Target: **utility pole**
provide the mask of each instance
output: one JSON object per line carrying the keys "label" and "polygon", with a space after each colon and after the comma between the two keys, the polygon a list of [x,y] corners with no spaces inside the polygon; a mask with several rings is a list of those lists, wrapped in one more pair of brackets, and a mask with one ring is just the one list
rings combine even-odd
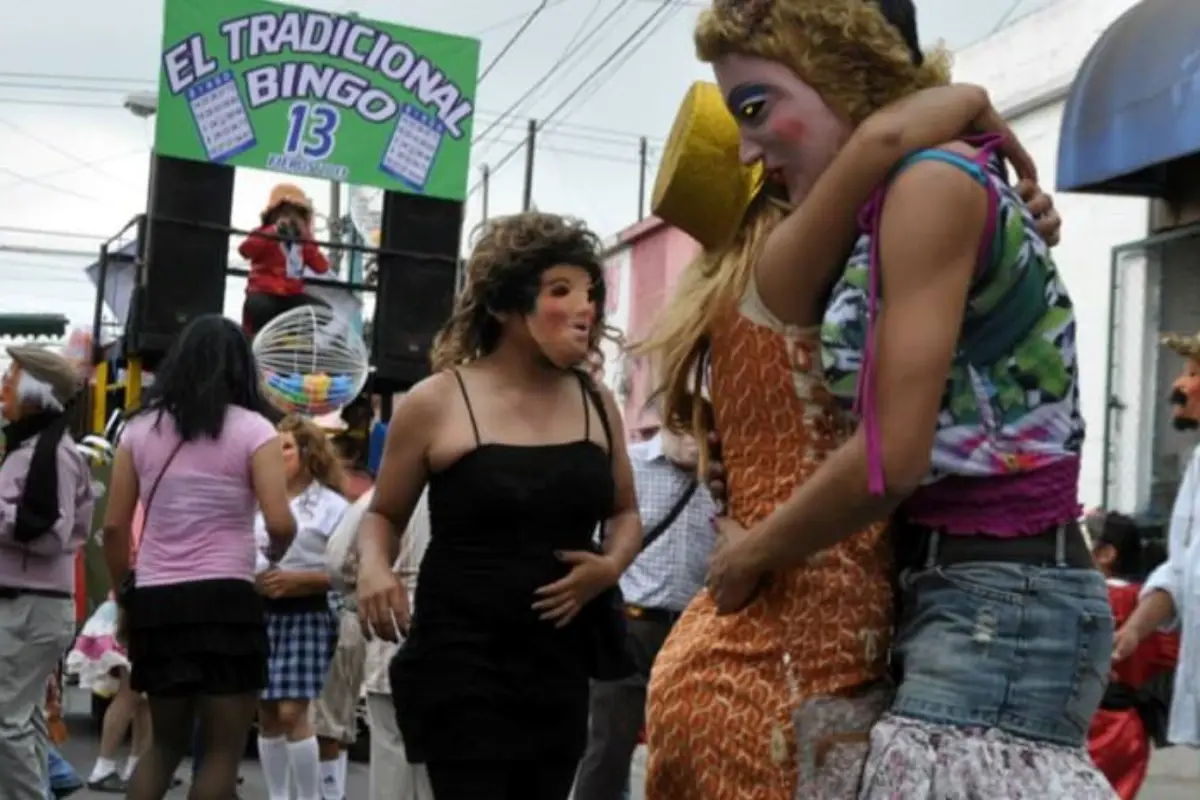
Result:
{"label": "utility pole", "polygon": [[489,218],[489,201],[490,179],[490,167],[487,163],[482,166],[482,176],[481,180],[482,194],[482,219],[485,223]]}
{"label": "utility pole", "polygon": [[[330,181],[329,227],[329,241],[336,245],[342,242],[342,184],[336,181]],[[334,274],[340,273],[344,259],[344,252],[342,248],[335,246],[332,260]]]}
{"label": "utility pole", "polygon": [[532,209],[533,201],[533,179],[534,159],[536,148],[536,139],[538,124],[535,119],[529,119],[526,146],[525,175],[523,205],[523,210],[528,211]]}
{"label": "utility pole", "polygon": [[638,204],[637,208],[639,221],[645,218],[645,203],[646,187],[648,167],[648,142],[647,137],[643,136],[640,138],[639,151],[639,170],[638,193]]}

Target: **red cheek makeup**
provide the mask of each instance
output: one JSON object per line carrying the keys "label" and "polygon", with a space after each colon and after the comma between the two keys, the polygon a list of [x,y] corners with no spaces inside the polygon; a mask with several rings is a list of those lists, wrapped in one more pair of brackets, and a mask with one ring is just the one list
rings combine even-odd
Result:
{"label": "red cheek makeup", "polygon": [[572,303],[570,294],[569,296],[543,297],[539,299],[535,314],[544,325],[552,329],[557,329],[568,325],[571,314]]}
{"label": "red cheek makeup", "polygon": [[797,117],[785,114],[774,114],[768,124],[773,134],[780,140],[795,144],[802,142],[807,135],[807,127],[804,122]]}

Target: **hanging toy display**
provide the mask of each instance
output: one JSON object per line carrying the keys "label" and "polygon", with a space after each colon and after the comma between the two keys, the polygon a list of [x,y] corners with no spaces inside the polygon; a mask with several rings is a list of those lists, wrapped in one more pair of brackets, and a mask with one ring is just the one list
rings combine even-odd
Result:
{"label": "hanging toy display", "polygon": [[337,412],[357,397],[366,382],[369,367],[367,348],[361,336],[348,321],[324,306],[302,306],[281,314],[260,331],[254,340],[253,347],[267,398],[282,411],[312,417]]}

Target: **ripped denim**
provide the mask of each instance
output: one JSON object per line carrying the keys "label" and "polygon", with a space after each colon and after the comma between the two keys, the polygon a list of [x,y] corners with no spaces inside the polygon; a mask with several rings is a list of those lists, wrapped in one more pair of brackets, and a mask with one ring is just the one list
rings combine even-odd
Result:
{"label": "ripped denim", "polygon": [[904,570],[901,576],[901,612],[893,648],[903,671],[891,712],[932,723],[993,728],[1033,740],[1078,747],[1084,745],[1090,721],[1105,690],[1110,667],[1114,622],[1103,577],[1095,570],[985,562]]}

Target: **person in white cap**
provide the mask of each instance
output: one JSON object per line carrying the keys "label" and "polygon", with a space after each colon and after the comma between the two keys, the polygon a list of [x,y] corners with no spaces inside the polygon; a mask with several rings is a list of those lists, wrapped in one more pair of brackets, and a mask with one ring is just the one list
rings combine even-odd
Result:
{"label": "person in white cap", "polygon": [[48,734],[42,708],[49,676],[70,644],[75,633],[74,556],[86,541],[95,503],[89,468],[70,436],[71,409],[82,384],[75,366],[62,356],[37,346],[18,346],[7,349],[11,361],[0,385],[0,410],[5,420],[5,453],[0,465],[0,777],[4,800],[45,800],[47,781]]}

